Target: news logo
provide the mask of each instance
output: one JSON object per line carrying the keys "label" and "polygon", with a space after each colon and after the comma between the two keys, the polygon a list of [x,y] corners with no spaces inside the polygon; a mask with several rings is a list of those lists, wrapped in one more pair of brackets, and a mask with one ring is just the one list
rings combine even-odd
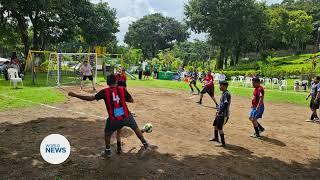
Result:
{"label": "news logo", "polygon": [[59,134],[51,134],[44,138],[40,146],[40,152],[43,159],[47,162],[51,164],[60,164],[64,162],[69,157],[70,153],[70,144],[68,140],[63,136]]}

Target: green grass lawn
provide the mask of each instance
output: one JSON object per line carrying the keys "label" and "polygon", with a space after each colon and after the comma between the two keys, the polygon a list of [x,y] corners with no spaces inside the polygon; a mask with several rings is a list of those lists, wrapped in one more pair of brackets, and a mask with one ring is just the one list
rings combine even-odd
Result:
{"label": "green grass lawn", "polygon": [[42,86],[39,84],[36,86],[31,86],[31,81],[27,79],[28,80],[24,80],[24,86],[25,87],[21,88],[20,82],[18,86],[20,88],[16,89],[10,88],[9,81],[5,81],[1,75],[0,82],[0,111],[3,111],[11,109],[16,108],[30,107],[36,105],[34,104],[19,100],[9,99],[7,97],[1,96],[4,95],[27,100],[32,101],[36,103],[51,104],[64,102],[67,98],[62,93],[55,89],[51,87]]}
{"label": "green grass lawn", "polygon": [[[265,100],[271,102],[277,102],[294,104],[301,105],[307,105],[308,101],[305,100],[308,93],[304,92],[283,91],[277,90],[266,89],[266,95]],[[144,81],[134,80],[129,80],[128,82],[128,86],[139,87],[160,88],[166,88],[170,89],[181,90],[190,91],[190,89],[187,83],[183,82],[172,81],[160,80],[155,80],[152,79]],[[253,89],[244,87],[231,86],[230,85],[229,90],[232,94],[232,95],[251,98],[252,97]],[[219,88],[215,88],[216,93],[219,93]],[[202,84],[198,83],[198,87],[200,88]]]}
{"label": "green grass lawn", "polygon": [[[46,83],[46,76],[39,75],[37,78],[36,85],[32,85],[31,78],[26,77],[23,88],[14,89],[9,86],[9,82],[4,80],[1,75],[0,82],[0,111],[3,111],[15,108],[20,108],[34,106],[35,104],[30,103],[20,100],[8,99],[2,95],[28,100],[36,103],[51,104],[64,102],[66,98],[63,93],[52,87],[47,87],[45,81]],[[273,102],[278,102],[294,104],[303,105],[307,105],[308,103],[305,99],[308,93],[304,92],[293,92],[292,90],[286,91],[273,90],[267,89],[266,92],[266,101]],[[160,88],[179,90],[190,91],[188,84],[183,82],[160,80],[155,80],[151,79],[146,81],[132,80],[128,80],[128,86],[137,87]],[[230,86],[229,89],[232,94],[237,96],[252,98],[252,88]],[[98,83],[105,86],[105,81],[102,75],[99,75],[98,79]],[[216,93],[219,93],[219,89],[216,87]],[[201,85],[199,82],[198,84],[199,88]]]}

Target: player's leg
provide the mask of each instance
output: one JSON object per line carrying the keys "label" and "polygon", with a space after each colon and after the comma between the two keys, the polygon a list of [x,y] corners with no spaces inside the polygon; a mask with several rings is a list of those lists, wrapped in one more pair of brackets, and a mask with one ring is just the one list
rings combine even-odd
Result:
{"label": "player's leg", "polygon": [[214,89],[212,88],[208,89],[207,88],[207,92],[208,94],[214,102],[216,106],[217,107],[218,107],[218,103],[215,97],[214,93]]}
{"label": "player's leg", "polygon": [[227,117],[222,116],[218,116],[218,120],[217,127],[220,137],[221,143],[222,144],[217,146],[225,147],[226,146],[224,133],[223,128],[223,126],[227,123],[228,119]]}
{"label": "player's leg", "polygon": [[113,121],[113,123],[108,119],[107,119],[104,132],[105,132],[105,145],[104,156],[109,157],[111,157],[112,152],[111,151],[110,140],[111,142],[111,137],[114,132],[115,131],[119,129],[121,129],[121,128],[120,124],[115,124]]}
{"label": "player's leg", "polygon": [[199,94],[200,94],[200,90],[197,86],[197,84],[195,80],[194,87],[197,89],[198,93]]}
{"label": "player's leg", "polygon": [[250,137],[258,138],[260,137],[259,126],[257,120],[258,120],[257,117],[257,113],[256,108],[252,108],[250,115],[250,118],[249,119],[251,120],[253,127],[255,131],[255,133]]}
{"label": "player's leg", "polygon": [[84,82],[85,80],[86,82],[87,77],[85,76],[83,76],[81,82],[81,92],[83,90]]}
{"label": "player's leg", "polygon": [[122,151],[121,142],[121,129],[119,129],[118,128],[116,137],[117,141],[117,152],[119,155]]}
{"label": "player's leg", "polygon": [[194,90],[192,86],[192,80],[189,84],[189,86],[191,90],[190,94],[191,93],[194,93]]}
{"label": "player's leg", "polygon": [[209,141],[221,142],[219,140],[218,133],[218,129],[217,125],[218,121],[217,123],[218,119],[217,118],[219,117],[216,117],[213,123],[213,127],[214,127],[213,131],[214,137]]}
{"label": "player's leg", "polygon": [[93,75],[89,76],[89,80],[91,81],[93,90],[96,91],[95,85],[93,80],[93,76],[91,76]]}
{"label": "player's leg", "polygon": [[137,137],[138,137],[145,148],[146,150],[149,146],[149,145],[145,139],[143,135],[143,133],[139,128],[133,116],[132,115],[131,113],[129,116],[129,117],[124,120],[124,125],[131,128],[135,133]]}
{"label": "player's leg", "polygon": [[207,92],[206,89],[206,87],[204,87],[202,91],[200,93],[200,100],[196,103],[201,104],[202,104],[203,95]]}

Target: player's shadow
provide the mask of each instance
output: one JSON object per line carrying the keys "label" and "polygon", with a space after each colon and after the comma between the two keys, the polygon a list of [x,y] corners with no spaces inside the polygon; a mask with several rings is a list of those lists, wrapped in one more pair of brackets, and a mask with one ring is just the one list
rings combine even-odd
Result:
{"label": "player's shadow", "polygon": [[265,136],[261,136],[260,139],[261,140],[269,143],[272,144],[283,147],[287,146],[286,145],[285,143],[279,140],[275,139]]}
{"label": "player's shadow", "polygon": [[[245,148],[237,145],[227,145],[226,149],[215,147],[213,143],[209,148],[216,148],[214,153],[197,151],[197,147],[191,147],[187,146],[177,150],[174,143],[169,139],[163,144],[157,144],[146,151],[142,147],[138,139],[130,137],[136,135],[130,130],[126,128],[123,132],[124,152],[120,155],[113,154],[112,158],[105,158],[101,157],[100,153],[104,148],[104,135],[103,130],[106,122],[98,120],[90,120],[82,118],[62,118],[48,117],[18,124],[0,123],[0,176],[4,179],[34,179],[34,177],[41,179],[117,179],[317,179],[320,174],[319,169],[320,159],[310,160],[307,165],[292,161],[288,163],[272,157],[260,156]],[[52,165],[44,161],[41,156],[39,150],[40,144],[44,137],[52,133],[62,134],[69,140],[71,147],[71,153],[68,159],[64,163],[57,165]],[[156,142],[160,139],[151,139],[162,136],[155,133],[150,138],[150,142]],[[112,148],[114,153],[116,148],[113,144]]]}

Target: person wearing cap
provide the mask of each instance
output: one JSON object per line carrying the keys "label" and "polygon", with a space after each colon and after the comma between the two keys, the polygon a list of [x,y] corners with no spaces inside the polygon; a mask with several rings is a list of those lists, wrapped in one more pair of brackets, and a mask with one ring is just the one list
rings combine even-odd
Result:
{"label": "person wearing cap", "polygon": [[254,89],[252,103],[251,111],[250,116],[249,118],[253,125],[255,132],[251,137],[256,138],[260,138],[260,133],[261,133],[265,130],[262,126],[258,121],[258,120],[262,118],[264,111],[264,99],[265,93],[264,89],[260,84],[260,79],[258,78],[253,78],[252,81]]}
{"label": "person wearing cap", "polygon": [[87,78],[91,81],[92,85],[94,91],[96,91],[93,79],[92,71],[92,67],[91,66],[88,62],[89,61],[85,60],[82,65],[80,69],[80,71],[82,75],[81,87],[81,91],[83,90],[84,80],[85,82]]}
{"label": "person wearing cap", "polygon": [[[229,85],[227,81],[221,81],[219,82],[220,86],[220,90],[222,91],[222,95],[220,99],[220,103],[218,106],[217,110],[216,117],[213,123],[214,129],[214,138],[209,141],[211,141],[218,142],[217,146],[221,147],[225,147],[226,146],[223,128],[226,123],[228,122],[230,114],[231,96],[230,92],[228,90],[228,85]],[[219,134],[220,136],[220,141],[219,138]]]}

